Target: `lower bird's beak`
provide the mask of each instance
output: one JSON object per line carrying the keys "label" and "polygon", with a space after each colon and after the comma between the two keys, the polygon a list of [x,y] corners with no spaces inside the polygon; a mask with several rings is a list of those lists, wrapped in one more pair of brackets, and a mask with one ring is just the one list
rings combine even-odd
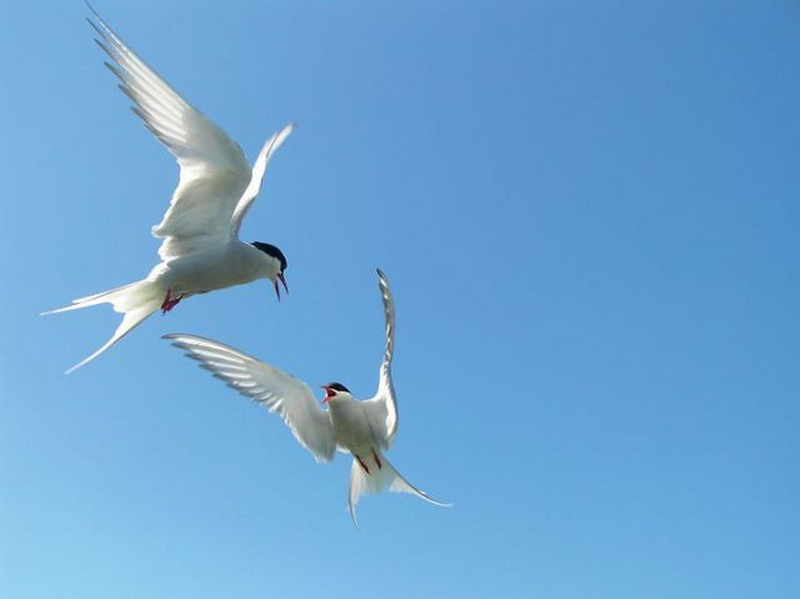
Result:
{"label": "lower bird's beak", "polygon": [[280,301],[281,297],[280,286],[279,288],[278,280],[282,283],[287,295],[289,292],[287,284],[284,276],[282,272],[278,274],[276,279],[274,282],[274,286],[278,300]]}

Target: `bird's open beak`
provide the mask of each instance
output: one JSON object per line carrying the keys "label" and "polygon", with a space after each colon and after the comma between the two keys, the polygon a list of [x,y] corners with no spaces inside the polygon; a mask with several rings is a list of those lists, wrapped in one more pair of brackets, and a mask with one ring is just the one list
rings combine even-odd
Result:
{"label": "bird's open beak", "polygon": [[325,390],[326,394],[326,395],[321,401],[323,404],[328,402],[334,395],[334,394],[328,385],[324,385],[320,387]]}
{"label": "bird's open beak", "polygon": [[279,288],[278,280],[282,283],[287,295],[289,292],[287,284],[283,272],[278,273],[276,280],[274,282],[274,286],[278,300],[280,301],[281,297],[280,286]]}

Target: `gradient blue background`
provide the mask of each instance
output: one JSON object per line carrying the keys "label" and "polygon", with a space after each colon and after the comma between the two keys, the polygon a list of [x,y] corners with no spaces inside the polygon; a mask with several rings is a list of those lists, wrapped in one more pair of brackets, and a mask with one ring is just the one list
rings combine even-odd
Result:
{"label": "gradient blue background", "polygon": [[[3,355],[0,376],[0,595],[17,599],[288,597],[794,598],[800,596],[800,403],[800,242],[800,3],[792,1],[364,2],[95,2],[98,10],[129,44],[182,94],[230,133],[252,158],[270,133],[292,119],[299,126],[273,160],[261,196],[243,226],[243,237],[278,244],[289,257],[289,299],[278,303],[266,281],[186,301],[166,317],[156,315],[101,358],[68,377],[61,373],[107,340],[119,319],[108,306],[43,318],[37,313],[143,277],[157,258],[149,227],[160,220],[178,176],[173,160],[130,111],[92,38],[82,2],[5,2],[0,27],[0,105],[3,196]],[[345,509],[349,459],[318,466],[276,418],[222,386],[158,337],[169,332],[197,333],[229,343],[316,385],[339,379],[361,397],[373,394],[384,340],[375,266],[388,272],[398,305],[395,375],[402,425],[390,459],[413,483],[456,507],[445,511],[406,495],[366,496],[359,507],[362,529],[356,532]]]}

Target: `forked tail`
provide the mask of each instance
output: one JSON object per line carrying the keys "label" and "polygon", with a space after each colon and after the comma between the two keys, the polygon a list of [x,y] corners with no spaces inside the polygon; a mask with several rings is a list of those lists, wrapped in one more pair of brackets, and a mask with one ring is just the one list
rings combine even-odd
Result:
{"label": "forked tail", "polygon": [[113,345],[160,307],[164,298],[165,293],[158,283],[146,279],[107,291],[74,300],[70,305],[50,311],[42,313],[42,315],[58,313],[106,303],[112,304],[115,311],[124,314],[123,319],[112,336],[103,346],[83,360],[66,371],[67,374],[88,363]]}
{"label": "forked tail", "polygon": [[361,495],[365,493],[378,493],[388,488],[391,492],[400,492],[412,494],[432,504],[443,507],[451,507],[452,504],[439,501],[413,486],[396,470],[382,454],[373,454],[372,456],[354,457],[351,469],[349,496],[349,510],[354,523],[358,528],[358,522],[356,516],[356,506]]}

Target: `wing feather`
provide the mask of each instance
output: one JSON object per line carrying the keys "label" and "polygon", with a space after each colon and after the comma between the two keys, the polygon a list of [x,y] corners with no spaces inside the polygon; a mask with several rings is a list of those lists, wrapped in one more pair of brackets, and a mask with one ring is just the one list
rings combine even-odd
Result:
{"label": "wing feather", "polygon": [[395,311],[393,298],[387,277],[381,270],[377,269],[381,294],[384,308],[386,345],[379,373],[379,383],[376,395],[371,399],[364,402],[364,406],[373,429],[378,432],[381,449],[387,449],[392,443],[397,432],[399,424],[399,417],[391,373],[391,365],[394,351]]}
{"label": "wing feather", "polygon": [[128,47],[90,6],[96,20],[88,19],[98,35],[97,43],[113,61],[105,63],[120,81],[120,88],[134,103],[133,110],[155,136],[176,158],[180,167],[179,183],[173,194],[170,205],[161,222],[153,228],[153,235],[165,239],[158,252],[164,261],[214,240],[230,240],[233,214],[244,191],[251,182],[251,170],[241,149],[223,130],[190,104]]}
{"label": "wing feather", "polygon": [[221,343],[197,336],[182,334],[164,335],[176,347],[183,350],[187,356],[200,362],[201,366],[235,390],[281,416],[299,442],[319,461],[331,461],[336,447],[334,430],[327,412],[321,408],[307,385],[285,372]]}
{"label": "wing feather", "polygon": [[232,218],[231,231],[232,235],[237,236],[243,219],[260,192],[261,184],[268,164],[274,152],[278,149],[293,130],[295,124],[289,123],[282,129],[265,142],[253,166],[250,182],[244,191],[236,207]]}

